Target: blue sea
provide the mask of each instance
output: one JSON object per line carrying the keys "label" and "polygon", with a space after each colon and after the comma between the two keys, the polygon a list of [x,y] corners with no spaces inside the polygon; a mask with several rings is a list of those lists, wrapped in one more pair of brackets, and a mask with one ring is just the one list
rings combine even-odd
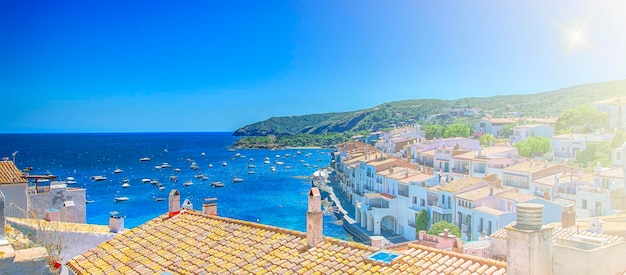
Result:
{"label": "blue sea", "polygon": [[[246,149],[228,150],[237,139],[230,133],[212,132],[207,133],[118,133],[0,134],[0,157],[8,156],[17,151],[15,162],[19,169],[33,167],[31,174],[53,173],[60,181],[70,176],[76,178],[77,184],[70,187],[86,188],[87,199],[95,201],[87,206],[87,223],[107,225],[110,211],[117,211],[126,216],[125,227],[133,228],[168,211],[167,201],[155,201],[153,197],[166,197],[172,188],[181,192],[181,202],[187,198],[193,203],[194,209],[200,210],[204,198],[218,198],[218,215],[238,219],[302,231],[306,230],[307,195],[311,185],[310,175],[319,167],[327,167],[330,162],[330,149],[290,149],[274,150]],[[324,235],[344,239],[351,238],[336,221],[333,216],[324,216]],[[166,187],[162,192],[154,185],[140,182],[145,178],[157,180]],[[92,181],[91,176],[103,175],[108,178],[104,181]],[[127,196],[129,201],[114,202],[115,196]],[[211,187],[214,181],[221,181],[226,186],[219,188]],[[195,175],[200,173],[207,175],[207,180],[196,179]],[[122,188],[123,179],[128,179],[131,187]],[[232,177],[241,177],[243,182],[233,184]],[[197,171],[189,168],[193,161],[200,167]],[[173,167],[157,169],[162,163],[168,163]],[[169,179],[172,174],[178,177],[177,184]],[[188,180],[194,181],[192,186],[182,186]],[[263,164],[266,157],[270,159],[271,164]],[[122,169],[123,173],[113,173],[116,168]],[[257,168],[248,168],[249,164],[254,164]],[[275,172],[271,172],[270,166],[277,168]],[[174,168],[181,168],[179,173],[174,172]],[[151,161],[139,161],[147,157]]]}

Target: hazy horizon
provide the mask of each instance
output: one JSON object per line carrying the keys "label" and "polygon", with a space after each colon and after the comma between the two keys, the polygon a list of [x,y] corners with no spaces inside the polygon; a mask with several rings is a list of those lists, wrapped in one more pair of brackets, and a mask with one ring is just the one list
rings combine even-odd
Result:
{"label": "hazy horizon", "polygon": [[433,98],[446,99],[546,92],[579,85],[626,79],[626,20],[621,14],[626,5],[619,1],[584,1],[573,3],[531,1],[522,3],[497,2],[447,3],[352,1],[282,2],[269,3],[192,1],[185,4],[156,1],[89,3],[78,1],[55,2],[37,1],[4,2],[0,11],[1,34],[5,42],[0,45],[0,90],[3,96],[0,107],[6,114],[0,121],[0,133],[62,133],[231,132],[242,126],[274,117],[363,110],[390,101]]}

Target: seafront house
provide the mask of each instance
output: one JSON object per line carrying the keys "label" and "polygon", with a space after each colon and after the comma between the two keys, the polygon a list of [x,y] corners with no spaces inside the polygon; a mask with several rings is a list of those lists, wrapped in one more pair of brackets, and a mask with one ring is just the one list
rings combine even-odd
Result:
{"label": "seafront house", "polygon": [[499,146],[494,147],[478,148],[478,150],[472,150],[472,151],[452,156],[450,162],[451,162],[452,172],[464,175],[468,175],[481,178],[490,175],[496,174],[500,179],[502,174],[502,169],[521,162],[518,153],[518,148],[507,146],[505,147]]}
{"label": "seafront house", "polygon": [[511,143],[513,143],[525,140],[533,136],[539,136],[547,138],[552,138],[554,130],[551,125],[545,124],[528,124],[528,125],[524,123],[523,125],[518,125],[512,128],[513,133],[509,138]]}
{"label": "seafront house", "polygon": [[504,125],[511,124],[516,124],[518,120],[506,118],[495,118],[487,117],[482,119],[476,124],[475,131],[486,134],[490,134],[496,137],[501,137],[501,131]]}
{"label": "seafront house", "polygon": [[[463,138],[449,138],[447,139],[437,139],[411,145],[411,157],[414,162],[422,166],[434,168],[438,171],[440,169],[445,169],[445,164],[441,167],[435,166],[435,156],[437,149],[450,148],[459,148],[467,151],[476,150],[479,148],[479,141],[475,139]],[[441,159],[445,157],[442,156],[437,156]]]}
{"label": "seafront house", "polygon": [[67,187],[64,181],[55,181],[56,176],[48,175],[33,175],[26,172],[22,173],[14,164],[11,160],[0,161],[0,190],[8,195],[7,214],[11,217],[31,217],[53,221],[60,221],[86,223],[86,198],[85,189]]}
{"label": "seafront house", "polygon": [[396,236],[409,240],[415,239],[415,211],[408,211],[411,207],[411,187],[417,185],[421,186],[427,182],[434,184],[434,176],[431,174],[427,174],[413,168],[397,167],[382,171],[376,173],[376,178],[380,183],[377,189],[365,194],[363,200],[355,207],[356,220],[359,225],[374,235],[382,235],[381,231],[386,231],[388,236]]}
{"label": "seafront house", "polygon": [[418,143],[425,135],[424,131],[421,128],[420,124],[413,126],[407,126],[394,129],[386,133],[381,135],[378,141],[376,142],[375,147],[381,152],[392,155],[398,157],[406,157],[407,152],[405,151],[405,147],[409,145]]}
{"label": "seafront house", "polygon": [[574,160],[578,152],[586,149],[587,142],[598,142],[603,140],[602,136],[594,134],[564,134],[560,135],[554,136],[551,139],[551,146],[553,153],[553,162],[560,162],[570,160]]}
{"label": "seafront house", "polygon": [[28,217],[29,201],[27,193],[28,185],[28,181],[12,161],[5,159],[0,162],[0,191],[5,194],[6,201],[5,201],[7,217]]}
{"label": "seafront house", "polygon": [[519,192],[527,194],[533,194],[534,196],[534,191],[531,193],[531,182],[536,179],[551,176],[562,173],[568,169],[567,166],[555,163],[551,163],[546,161],[537,161],[531,160],[502,169],[502,181],[505,186],[516,188]]}

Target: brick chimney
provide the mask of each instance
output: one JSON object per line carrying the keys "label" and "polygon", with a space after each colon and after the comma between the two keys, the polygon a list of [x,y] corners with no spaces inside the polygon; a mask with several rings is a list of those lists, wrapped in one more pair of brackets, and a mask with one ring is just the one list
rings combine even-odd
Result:
{"label": "brick chimney", "polygon": [[0,246],[7,245],[9,244],[7,239],[5,229],[6,231],[5,208],[5,197],[2,191],[0,191]]}
{"label": "brick chimney", "polygon": [[542,219],[544,205],[529,203],[518,203],[516,206],[517,212],[516,225],[504,227],[507,231],[507,274],[517,275],[521,274],[528,275],[551,275],[553,263],[552,252],[552,227],[543,227]]}
{"label": "brick chimney", "polygon": [[323,236],[322,232],[323,226],[322,220],[321,203],[321,197],[319,189],[316,186],[310,189],[308,197],[308,208],[306,222],[306,230],[307,245],[312,248],[316,246],[319,243],[323,241]]}
{"label": "brick chimney", "polygon": [[168,200],[169,206],[168,211],[169,215],[168,215],[170,218],[174,216],[179,214],[181,209],[180,206],[180,194],[176,189],[172,189],[169,194]]}
{"label": "brick chimney", "polygon": [[562,217],[562,227],[565,228],[575,225],[575,210],[573,205],[565,205],[567,206],[563,206]]}
{"label": "brick chimney", "polygon": [[115,233],[123,233],[124,229],[124,222],[125,216],[124,216],[120,213],[116,211],[111,211],[113,212],[109,212],[110,216],[109,224],[110,228],[110,232]]}
{"label": "brick chimney", "polygon": [[202,205],[202,212],[205,214],[212,215],[216,215],[217,217],[217,198],[206,198],[205,197],[204,202]]}

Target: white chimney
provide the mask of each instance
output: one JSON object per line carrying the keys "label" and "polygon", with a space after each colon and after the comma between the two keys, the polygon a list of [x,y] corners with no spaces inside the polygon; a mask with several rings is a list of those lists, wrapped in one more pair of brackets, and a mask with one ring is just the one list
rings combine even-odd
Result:
{"label": "white chimney", "polygon": [[63,206],[61,209],[61,221],[65,222],[69,222],[76,223],[77,221],[77,208],[75,205],[74,201],[69,200],[71,201],[65,201]]}
{"label": "white chimney", "polygon": [[110,232],[115,233],[123,233],[124,229],[124,222],[125,216],[124,216],[120,213],[116,211],[111,211],[113,212],[109,212],[110,216],[109,224],[110,228]]}
{"label": "white chimney", "polygon": [[204,202],[202,205],[202,211],[204,214],[213,215],[217,215],[217,198],[206,198],[205,197]]}
{"label": "white chimney", "polygon": [[507,230],[507,274],[517,275],[521,274],[536,275],[551,275],[553,263],[552,259],[552,228],[543,226],[542,218],[544,206],[540,204],[528,203],[519,203],[515,205],[517,213],[515,226],[508,226],[504,228]]}
{"label": "white chimney", "polygon": [[310,189],[308,200],[308,207],[306,223],[306,230],[307,245],[312,248],[316,246],[319,243],[323,241],[323,228],[321,206],[321,197],[319,189],[316,187]]}
{"label": "white chimney", "polygon": [[189,199],[185,199],[182,204],[181,208],[189,210],[193,210],[193,205]]}
{"label": "white chimney", "polygon": [[169,207],[168,211],[169,215],[170,218],[180,213],[180,194],[176,189],[172,189],[169,194],[168,203],[169,203]]}

